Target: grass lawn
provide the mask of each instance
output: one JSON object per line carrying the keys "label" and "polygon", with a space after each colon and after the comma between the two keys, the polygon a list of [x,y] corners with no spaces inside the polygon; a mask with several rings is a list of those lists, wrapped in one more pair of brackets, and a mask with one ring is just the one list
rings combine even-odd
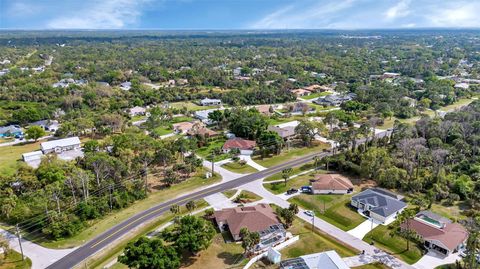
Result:
{"label": "grass lawn", "polygon": [[387,267],[387,266],[380,263],[371,263],[373,264],[369,264],[357,267],[353,267],[351,268],[358,269],[389,269],[389,267]]}
{"label": "grass lawn", "polygon": [[468,217],[463,214],[464,210],[462,208],[462,204],[461,202],[457,202],[452,206],[446,206],[439,204],[436,203],[432,204],[431,211],[440,215],[447,218],[452,219],[460,220],[465,219]]}
{"label": "grass lawn", "polygon": [[146,199],[137,201],[127,208],[107,215],[104,218],[95,220],[90,223],[89,227],[73,237],[55,241],[43,242],[37,242],[46,247],[51,248],[69,248],[80,245],[112,227],[116,223],[118,223],[132,216],[137,213],[152,207],[157,204],[173,198],[185,193],[193,191],[220,181],[220,177],[216,175],[212,178],[204,180],[205,170],[200,168],[197,174],[191,178],[173,186],[167,189],[163,189],[152,192]]}
{"label": "grass lawn", "polygon": [[271,192],[275,194],[278,194],[283,193],[292,188],[296,188],[297,189],[301,187],[306,185],[310,185],[310,179],[312,179],[315,172],[314,172],[307,174],[292,178],[288,180],[286,185],[282,182],[268,183],[264,184],[264,187]]}
{"label": "grass lawn", "polygon": [[468,105],[472,102],[476,100],[475,99],[467,98],[462,98],[453,104],[449,105],[448,105],[444,107],[440,108],[440,110],[448,112],[453,111],[460,108]]}
{"label": "grass lawn", "polygon": [[35,142],[37,143],[32,143],[20,144],[9,146],[0,147],[0,173],[3,175],[12,175],[16,172],[17,161],[21,160],[23,153],[32,152],[30,151],[40,150],[40,142]]}
{"label": "grass lawn", "polygon": [[178,117],[173,117],[171,121],[169,122],[172,124],[178,123],[181,122],[189,122],[194,120],[193,118],[186,116],[180,116]]}
{"label": "grass lawn", "polygon": [[27,269],[31,268],[32,264],[32,263],[30,259],[26,257],[26,259],[22,260],[21,254],[13,250],[10,250],[9,253],[1,263],[0,265],[0,269]]}
{"label": "grass lawn", "polygon": [[145,119],[147,119],[147,117],[143,115],[136,115],[132,117],[131,120],[132,122],[139,121]]}
{"label": "grass lawn", "polygon": [[317,98],[322,96],[326,96],[331,94],[331,92],[316,92],[318,93],[314,93],[307,96],[302,96],[301,99],[309,100]]}
{"label": "grass lawn", "polygon": [[161,126],[156,128],[153,130],[153,134],[154,133],[159,136],[167,135],[168,134],[173,133],[173,130],[169,129],[170,128],[163,126]]}
{"label": "grass lawn", "polygon": [[[196,153],[200,156],[208,160],[210,160],[211,156],[211,153],[213,149],[222,147],[226,140],[224,139],[219,139],[211,141],[207,146],[205,146],[200,148],[196,150]],[[231,157],[230,154],[221,154],[219,155],[215,155],[214,161],[216,162],[227,159]]]}
{"label": "grass lawn", "polygon": [[[128,242],[135,240],[142,236],[154,231],[159,227],[174,219],[174,214],[167,212],[156,220],[142,227],[134,233],[131,233],[124,237],[114,244],[88,258],[83,264],[87,268],[103,269],[112,260],[122,254],[123,250]],[[208,206],[208,204],[205,200],[197,201],[197,210]],[[124,269],[128,268],[127,266],[117,262],[111,268]],[[184,215],[188,213],[187,209],[183,205],[180,209],[180,214]]]}
{"label": "grass lawn", "polygon": [[188,111],[193,111],[206,110],[208,109],[219,108],[215,106],[200,106],[192,102],[185,101],[187,102],[180,102],[172,103],[169,105],[173,108],[177,108],[180,109],[184,107],[186,107]]}
{"label": "grass lawn", "polygon": [[271,167],[276,165],[298,157],[317,152],[321,152],[322,150],[330,148],[330,145],[322,143],[318,143],[311,147],[292,148],[288,150],[284,150],[278,155],[273,155],[273,156],[261,159],[261,156],[256,156],[252,159],[259,164],[265,167]]}
{"label": "grass lawn", "polygon": [[[294,167],[292,170],[292,175],[294,175],[298,174],[302,172],[313,168],[313,163],[307,163],[299,167]],[[266,182],[278,180],[283,180],[281,171],[280,173],[275,174],[264,179],[264,182]]]}
{"label": "grass lawn", "polygon": [[232,172],[242,174],[248,174],[256,172],[258,172],[259,171],[247,164],[243,164],[243,165],[238,162],[232,162],[221,165],[220,166]]}
{"label": "grass lawn", "polygon": [[280,251],[282,255],[282,260],[299,257],[299,256],[309,254],[331,250],[335,250],[341,257],[350,257],[358,254],[358,251],[348,246],[342,244],[335,239],[324,233],[316,229],[312,233],[311,225],[298,218],[296,218],[289,230],[294,235],[299,235],[301,239],[292,245],[285,248]]}
{"label": "grass lawn", "polygon": [[235,200],[234,201],[238,203],[249,203],[258,201],[262,199],[262,197],[257,195],[257,194],[250,192],[251,191],[242,190]]}
{"label": "grass lawn", "polygon": [[407,251],[407,242],[404,238],[397,235],[390,236],[390,231],[387,226],[379,225],[364,237],[364,241],[369,243],[373,241],[376,246],[396,256],[406,262],[412,264],[418,261],[423,255],[421,249],[413,243],[410,243],[410,250]]}
{"label": "grass lawn", "polygon": [[238,266],[242,264],[243,259],[243,249],[241,244],[231,243],[225,243],[224,237],[219,232],[214,238],[212,243],[209,248],[199,253],[199,255],[190,258],[184,262],[181,268],[195,269],[214,268],[229,268]]}
{"label": "grass lawn", "polygon": [[228,190],[221,193],[227,197],[227,198],[231,198],[237,191],[236,189],[232,189]]}
{"label": "grass lawn", "polygon": [[316,195],[302,194],[289,199],[293,202],[306,209],[314,211],[316,216],[345,231],[351,230],[366,220],[353,208],[350,205],[350,201],[351,195]]}

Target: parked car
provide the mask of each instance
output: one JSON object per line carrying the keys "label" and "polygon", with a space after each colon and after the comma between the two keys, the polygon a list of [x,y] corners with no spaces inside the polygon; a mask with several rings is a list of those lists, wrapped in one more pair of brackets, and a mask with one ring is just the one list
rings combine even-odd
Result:
{"label": "parked car", "polygon": [[304,210],[304,214],[308,216],[313,217],[314,215],[312,211],[307,211],[309,210],[305,211]]}
{"label": "parked car", "polygon": [[286,191],[288,192],[285,192],[289,195],[293,194],[298,192],[298,190],[294,188],[292,188]]}
{"label": "parked car", "polygon": [[300,189],[301,192],[304,193],[312,193],[312,190],[310,186],[302,186]]}

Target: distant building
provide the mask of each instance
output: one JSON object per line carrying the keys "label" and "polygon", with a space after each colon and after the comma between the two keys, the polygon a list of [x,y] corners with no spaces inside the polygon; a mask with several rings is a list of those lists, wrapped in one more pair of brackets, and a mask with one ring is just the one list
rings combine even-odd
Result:
{"label": "distant building", "polygon": [[38,126],[42,128],[46,131],[52,132],[53,133],[57,131],[59,129],[60,125],[58,121],[56,120],[40,120],[42,121],[37,121],[30,124],[28,125],[33,126]]}
{"label": "distant building", "polygon": [[280,269],[349,269],[349,268],[342,258],[333,250],[329,251],[318,253],[300,256],[300,257],[287,260],[280,262]]}
{"label": "distant building", "polygon": [[317,174],[313,177],[315,181],[311,182],[313,194],[345,194],[353,192],[354,187],[351,181],[347,178],[341,175],[337,174]]}
{"label": "distant building", "polygon": [[52,87],[57,88],[66,88],[71,85],[83,86],[87,84],[88,82],[88,81],[83,79],[77,80],[76,80],[72,78],[64,78],[66,79],[61,79],[61,80],[53,84],[52,83]]}
{"label": "distant building", "polygon": [[274,110],[272,105],[258,105],[254,107],[260,112],[260,113],[265,115],[268,116],[272,115],[273,111]]}
{"label": "distant building", "polygon": [[372,188],[355,195],[351,199],[351,205],[361,211],[366,215],[384,224],[390,223],[394,221],[396,217],[407,205],[406,203],[402,201],[403,197],[389,191],[382,189],[376,188]]}
{"label": "distant building", "polygon": [[219,106],[223,103],[222,102],[220,99],[213,99],[205,98],[201,100],[200,103],[203,106]]}
{"label": "distant building", "polygon": [[465,83],[458,83],[454,85],[454,88],[466,90],[469,88],[469,84]]}
{"label": "distant building", "polygon": [[268,127],[267,130],[275,132],[282,138],[285,140],[287,140],[295,136],[296,135],[295,130],[296,126],[298,126],[299,122],[297,121],[292,121],[290,122],[289,122]]}
{"label": "distant building", "polygon": [[23,136],[23,132],[20,128],[19,126],[11,125],[7,126],[0,127],[0,138],[5,137],[16,137],[18,138]]}
{"label": "distant building", "polygon": [[339,106],[343,103],[352,100],[356,97],[356,94],[352,93],[348,93],[350,94],[333,94],[321,97],[318,98],[313,101],[313,103],[321,105],[332,106]]}
{"label": "distant building", "polygon": [[241,67],[237,67],[233,69],[233,75],[236,76],[240,76],[242,73],[242,69]]}
{"label": "distant building", "polygon": [[203,110],[195,111],[194,116],[197,120],[198,119],[204,123],[208,125],[212,123],[210,119],[208,117],[209,114],[216,110],[220,110],[223,108],[219,108],[217,109],[213,109]]}
{"label": "distant building", "polygon": [[382,75],[383,80],[384,79],[389,78],[397,78],[401,76],[401,74],[400,73],[386,72]]}
{"label": "distant building", "polygon": [[291,93],[298,97],[307,96],[311,94],[312,92],[309,90],[298,88],[300,89],[294,89],[290,90]]}
{"label": "distant building", "polygon": [[129,115],[133,117],[134,116],[142,116],[146,115],[147,110],[146,109],[146,108],[138,106],[134,106],[136,107],[131,108],[128,110]]}
{"label": "distant building", "polygon": [[24,162],[25,162],[30,166],[37,169],[41,162],[41,158],[44,156],[42,151],[40,150],[36,151],[35,151],[22,154],[22,158]]}
{"label": "distant building", "polygon": [[174,132],[178,134],[187,134],[193,127],[195,123],[193,122],[179,122],[181,123],[176,123],[172,125]]}
{"label": "distant building", "polygon": [[120,84],[120,89],[127,91],[129,91],[131,89],[132,85],[132,83],[130,82],[124,82]]}
{"label": "distant building", "polygon": [[248,140],[241,138],[238,137],[227,140],[222,147],[223,152],[226,153],[230,152],[231,150],[236,149],[240,151],[240,154],[245,155],[249,155],[253,154],[254,149],[256,146],[256,142],[252,140]]}
{"label": "distant building", "polygon": [[414,231],[423,242],[424,246],[429,249],[447,256],[454,252],[459,250],[463,246],[464,246],[468,237],[468,231],[461,225],[457,223],[453,223],[448,219],[438,215],[429,211],[421,211],[413,218],[401,224],[401,228],[405,229],[409,228]]}
{"label": "distant building", "polygon": [[215,137],[219,135],[219,133],[212,130],[206,127],[201,124],[194,124],[190,130],[188,132],[187,130],[187,135],[192,136],[203,136],[204,138],[208,138]]}
{"label": "distant building", "polygon": [[79,150],[81,147],[81,143],[79,138],[77,137],[70,137],[68,138],[60,139],[41,143],[41,149],[44,154],[53,153],[59,153],[72,150]]}

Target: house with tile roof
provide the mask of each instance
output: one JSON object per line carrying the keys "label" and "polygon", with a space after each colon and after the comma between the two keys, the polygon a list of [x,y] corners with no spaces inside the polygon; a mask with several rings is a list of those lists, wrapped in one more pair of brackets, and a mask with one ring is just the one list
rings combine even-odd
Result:
{"label": "house with tile roof", "polygon": [[280,269],[349,269],[349,268],[343,259],[339,255],[335,250],[328,251],[317,253],[300,256],[301,257],[286,260],[280,262]]}
{"label": "house with tile roof", "polygon": [[454,252],[459,250],[463,246],[464,246],[468,237],[468,230],[458,223],[454,223],[448,219],[440,216],[430,211],[421,211],[412,219],[410,219],[400,225],[401,229],[409,229],[415,231],[417,235],[423,242],[424,246],[428,249],[447,256]]}
{"label": "house with tile roof", "polygon": [[397,215],[402,212],[404,208],[408,205],[402,201],[403,197],[389,191],[383,189],[377,188],[372,188],[364,191],[355,195],[351,199],[351,205],[356,208],[360,211],[365,215],[381,223],[385,224],[389,224],[395,220]]}
{"label": "house with tile roof", "polygon": [[221,231],[226,231],[230,232],[234,240],[237,241],[241,240],[240,230],[245,227],[251,232],[257,232],[261,233],[270,229],[270,227],[275,226],[282,225],[276,214],[274,212],[270,205],[262,203],[254,206],[227,208],[214,212],[214,216],[216,223]]}
{"label": "house with tile roof", "polygon": [[353,185],[351,181],[347,178],[339,174],[317,174],[314,176],[314,180],[311,184],[313,194],[345,194],[353,192]]}
{"label": "house with tile roof", "polygon": [[241,155],[249,155],[253,154],[254,149],[256,146],[256,142],[252,140],[243,139],[243,138],[236,137],[230,139],[226,141],[222,147],[223,152],[226,153],[230,152],[232,150],[239,150]]}

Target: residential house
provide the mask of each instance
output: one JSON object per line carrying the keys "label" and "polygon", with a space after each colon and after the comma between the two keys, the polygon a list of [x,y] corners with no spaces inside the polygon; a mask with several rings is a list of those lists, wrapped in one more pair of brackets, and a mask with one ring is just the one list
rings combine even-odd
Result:
{"label": "residential house", "polygon": [[312,92],[308,90],[300,88],[296,89],[294,89],[290,90],[291,93],[298,97],[307,96],[311,94]]}
{"label": "residential house", "polygon": [[469,88],[469,84],[465,83],[458,83],[454,85],[454,88],[458,89],[467,90]]}
{"label": "residential house", "polygon": [[288,106],[289,111],[292,113],[304,113],[312,111],[314,111],[314,108],[310,107],[309,104],[308,104],[304,102],[296,102],[296,103],[289,105]]}
{"label": "residential house", "polygon": [[61,153],[66,151],[75,150],[80,150],[81,146],[80,138],[76,137],[70,137],[68,138],[60,139],[41,143],[41,149],[44,154],[53,153]]}
{"label": "residential house", "polygon": [[301,257],[285,260],[280,262],[280,269],[349,269],[349,268],[343,259],[339,255],[335,250],[328,251],[306,255],[300,256]]}
{"label": "residential house", "polygon": [[35,151],[22,154],[22,158],[25,163],[34,168],[38,168],[41,162],[41,158],[44,156],[42,151],[40,150],[36,151]]}
{"label": "residential house", "polygon": [[254,149],[256,146],[256,142],[252,140],[247,140],[242,138],[236,137],[226,141],[222,147],[223,152],[226,153],[230,152],[232,150],[239,150],[241,155],[249,155],[253,154]]}
{"label": "residential house", "polygon": [[131,89],[132,85],[132,83],[127,81],[128,82],[124,82],[120,84],[120,89],[127,91],[129,91]]}
{"label": "residential house", "polygon": [[191,129],[187,131],[187,135],[192,136],[203,136],[204,138],[208,138],[215,137],[219,135],[219,133],[212,130],[206,127],[202,124],[198,123],[199,124],[194,124]]}
{"label": "residential house", "polygon": [[282,138],[285,140],[288,140],[296,135],[295,130],[296,126],[298,126],[299,122],[300,121],[293,121],[285,123],[271,126],[270,125],[267,129],[267,130],[275,132]]}
{"label": "residential house", "polygon": [[220,99],[213,99],[205,98],[201,100],[200,103],[203,106],[219,106],[223,103],[222,102]]}
{"label": "residential house", "polygon": [[78,80],[75,80],[71,78],[64,78],[66,79],[61,79],[61,80],[53,84],[52,83],[52,87],[57,88],[66,88],[71,85],[83,86],[87,84],[88,83],[87,80],[82,79]]}
{"label": "residential house", "polygon": [[401,74],[400,73],[386,72],[382,75],[383,80],[384,79],[391,78],[397,78],[401,76]]}
{"label": "residential house", "polygon": [[347,194],[353,192],[354,187],[351,181],[347,178],[339,174],[316,174],[314,177],[314,181],[311,183],[313,194]]}
{"label": "residential house", "polygon": [[450,220],[429,211],[421,211],[412,219],[408,220],[400,225],[402,229],[410,229],[414,231],[427,249],[435,251],[447,256],[454,252],[459,250],[463,246],[464,246],[468,237],[468,231],[463,226],[458,223],[454,223]]}
{"label": "residential house", "polygon": [[138,106],[136,106],[134,107],[129,109],[128,112],[131,117],[138,116],[142,116],[146,115],[147,110],[146,109],[146,108]]}
{"label": "residential house", "polygon": [[178,79],[177,82],[177,84],[183,86],[183,85],[187,85],[188,83],[188,79]]}
{"label": "residential house", "polygon": [[197,122],[180,122],[172,125],[174,132],[178,134],[187,134],[193,127]]}
{"label": "residential house", "polygon": [[242,68],[241,67],[237,67],[233,69],[233,74],[235,77],[240,76],[241,76],[242,72]]}
{"label": "residential house", "polygon": [[46,131],[52,132],[53,133],[57,131],[59,129],[60,125],[58,121],[56,120],[40,120],[42,121],[37,121],[30,124],[30,126],[38,126],[42,128]]}
{"label": "residential house", "polygon": [[258,232],[260,235],[260,242],[254,249],[255,252],[267,249],[274,245],[284,241],[286,237],[286,232],[282,224],[269,204],[261,203],[254,206],[227,208],[214,212],[214,218],[221,232],[228,231],[232,236],[235,241],[241,240],[240,231],[242,228],[246,228],[251,232]]}
{"label": "residential house", "polygon": [[274,109],[272,105],[258,105],[254,107],[260,112],[260,113],[265,115],[268,116],[272,115],[272,113]]}
{"label": "residential house", "polygon": [[311,85],[303,88],[306,90],[312,92],[317,92],[321,87],[321,86],[317,84],[312,84],[314,85]]}
{"label": "residential house", "polygon": [[18,138],[23,137],[23,132],[20,128],[19,126],[15,125],[8,125],[10,126],[6,126],[0,127],[0,138],[5,137],[14,137]]}
{"label": "residential house", "polygon": [[361,211],[364,215],[368,216],[377,221],[384,224],[388,224],[394,221],[396,217],[407,205],[406,203],[402,201],[403,197],[389,191],[383,189],[377,188],[371,188],[353,196],[351,199],[351,205]]}
{"label": "residential house", "polygon": [[219,109],[213,109],[203,110],[195,111],[194,116],[194,117],[198,119],[207,125],[212,124],[211,120],[208,117],[208,115],[212,112],[216,110],[218,110],[223,109],[221,108]]}
{"label": "residential house", "polygon": [[348,93],[350,94],[333,94],[317,98],[318,99],[313,100],[313,103],[320,105],[333,106],[339,106],[343,103],[352,100],[356,97],[356,94],[352,93]]}

